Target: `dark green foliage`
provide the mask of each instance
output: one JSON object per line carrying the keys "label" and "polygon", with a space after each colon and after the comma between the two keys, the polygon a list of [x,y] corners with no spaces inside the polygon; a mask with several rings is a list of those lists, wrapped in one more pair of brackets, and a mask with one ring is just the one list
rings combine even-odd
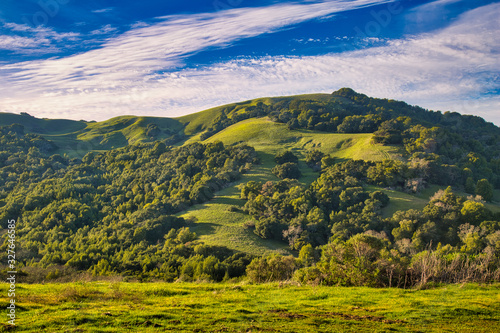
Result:
{"label": "dark green foliage", "polygon": [[475,189],[475,194],[480,195],[483,199],[487,201],[491,201],[493,197],[493,186],[489,183],[487,179],[482,179],[477,182]]}
{"label": "dark green foliage", "polygon": [[476,190],[476,183],[475,183],[473,178],[471,177],[467,177],[465,185],[465,191],[470,194],[474,194]]}
{"label": "dark green foliage", "polygon": [[364,191],[359,180],[363,178],[368,166],[363,161],[350,161],[337,164],[325,170],[317,180],[306,190],[293,181],[288,180],[275,183],[269,181],[261,187],[254,184],[247,184],[242,191],[242,196],[251,191],[252,195],[246,195],[248,199],[244,209],[258,221],[255,225],[255,231],[260,237],[286,240],[292,248],[299,249],[304,245],[309,243],[315,246],[325,244],[330,236],[334,236],[348,239],[350,235],[381,226],[381,208],[387,205],[389,198],[381,192],[375,192],[371,195]]}
{"label": "dark green foliage", "polygon": [[314,171],[318,171],[321,170],[322,164],[322,160],[325,156],[325,154],[318,150],[312,150],[308,152],[307,152],[305,161],[309,167],[311,167]]}
{"label": "dark green foliage", "polygon": [[282,151],[284,152],[277,153],[274,160],[279,165],[287,163],[298,163],[298,157],[293,154],[293,152],[289,151]]}
{"label": "dark green foliage", "polygon": [[[397,119],[393,119],[383,122],[374,133],[373,140],[375,143],[390,144],[401,144],[403,137],[403,132],[407,129],[404,123],[405,119],[401,118]],[[405,118],[408,123],[411,121],[410,118]]]}
{"label": "dark green foliage", "polygon": [[[187,279],[206,279],[220,281],[233,264],[227,260],[234,253],[209,247],[202,251],[195,235],[189,232],[187,220],[172,215],[190,206],[210,199],[214,192],[240,177],[240,171],[248,167],[256,157],[254,149],[243,145],[226,147],[220,142],[202,145],[198,143],[173,149],[160,142],[133,145],[99,154],[91,151],[79,161],[58,155],[47,156],[37,148],[39,138],[22,134],[22,127],[1,128],[3,146],[7,151],[2,152],[3,162],[0,168],[0,180],[7,191],[0,192],[3,205],[0,215],[1,222],[14,218],[19,219],[16,230],[20,256],[19,265],[46,267],[54,264],[70,266],[78,270],[88,270],[96,275],[118,274],[139,276],[143,278],[160,278],[171,281],[180,277]],[[241,258],[235,258],[238,262],[232,272],[242,272]]]}
{"label": "dark green foliage", "polygon": [[287,178],[292,179],[297,179],[301,177],[301,173],[300,171],[297,163],[285,162],[287,163],[277,165],[272,169],[272,173],[278,177],[278,178],[285,179]]}
{"label": "dark green foliage", "polygon": [[343,121],[337,128],[337,132],[342,133],[373,133],[377,128],[381,121],[382,120],[380,116],[370,114],[365,116],[357,115],[349,116],[345,117]]}

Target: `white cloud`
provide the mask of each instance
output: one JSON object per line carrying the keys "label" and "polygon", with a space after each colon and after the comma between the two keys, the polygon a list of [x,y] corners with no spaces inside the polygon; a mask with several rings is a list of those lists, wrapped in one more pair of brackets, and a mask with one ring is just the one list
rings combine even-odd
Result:
{"label": "white cloud", "polygon": [[110,12],[113,11],[114,8],[110,7],[109,8],[105,8],[91,11],[94,13],[99,14]]}
{"label": "white cloud", "polygon": [[32,48],[36,47],[40,45],[40,43],[33,39],[17,36],[4,35],[0,35],[0,49],[7,50],[16,50],[26,48]]}
{"label": "white cloud", "polygon": [[[183,57],[210,47],[222,47],[242,38],[252,37],[271,32],[308,20],[338,12],[392,1],[390,0],[358,0],[354,1],[338,0],[321,2],[306,5],[302,4],[275,5],[270,7],[256,8],[242,8],[204,14],[190,15],[177,15],[160,18],[161,22],[153,25],[132,30],[108,42],[101,48],[67,58],[16,64],[0,68],[0,72],[6,72],[10,74],[4,78],[13,87],[22,88],[24,97],[29,92],[31,96],[42,95],[56,91],[61,94],[71,91],[83,91],[87,88],[115,92],[121,90],[127,91],[132,87],[142,87],[143,82],[153,80],[155,70],[171,70],[182,65]],[[5,94],[0,91],[0,95],[12,96],[12,90]]]}
{"label": "white cloud", "polygon": [[59,33],[50,28],[44,27],[45,26],[34,27],[24,24],[20,24],[5,22],[1,26],[10,33],[4,35],[0,35],[0,50],[5,50],[12,51],[23,54],[43,54],[59,52],[58,44],[64,42],[64,43],[77,41],[81,34],[72,32]]}
{"label": "white cloud", "polygon": [[118,29],[114,27],[113,27],[109,24],[106,25],[101,27],[101,28],[94,30],[89,33],[92,35],[102,35],[117,32]]}
{"label": "white cloud", "polygon": [[[372,96],[400,99],[429,108],[477,114],[500,125],[500,97],[494,95],[487,98],[483,94],[500,89],[500,42],[497,37],[500,32],[498,19],[500,4],[489,5],[469,12],[449,27],[438,32],[390,42],[385,46],[339,54],[305,57],[272,57],[236,60],[198,69],[174,69],[181,64],[182,56],[212,46],[220,46],[241,38],[254,36],[322,15],[327,15],[332,6],[321,3],[306,6],[291,5],[257,9],[238,9],[214,14],[191,17],[178,16],[166,18],[164,22],[132,31],[110,42],[101,49],[68,58],[18,64],[0,67],[0,74],[9,82],[0,92],[0,110],[14,112],[26,111],[37,116],[101,120],[122,114],[176,116],[218,105],[257,97],[316,92],[328,92],[346,86]],[[153,70],[171,68],[171,73],[155,74]],[[333,2],[339,5],[347,2]]]}

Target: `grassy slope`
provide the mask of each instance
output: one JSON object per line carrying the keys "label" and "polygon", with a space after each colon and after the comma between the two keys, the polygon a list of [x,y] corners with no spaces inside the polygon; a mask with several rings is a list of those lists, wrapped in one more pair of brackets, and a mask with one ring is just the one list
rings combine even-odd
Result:
{"label": "grassy slope", "polygon": [[85,128],[87,123],[83,121],[77,121],[62,119],[41,119],[25,115],[0,112],[0,126],[5,126],[17,123],[18,124],[22,124],[25,128],[27,132],[36,132],[42,134],[46,133],[57,134],[61,134],[81,130]]}
{"label": "grassy slope", "polygon": [[[313,100],[322,101],[331,100],[332,96],[329,94],[307,94],[303,95],[278,97],[266,97],[235,103],[228,104],[216,107],[206,110],[180,117],[174,119],[185,125],[185,135],[192,135],[200,132],[206,129],[211,124],[213,119],[220,115],[223,110],[227,108],[244,111],[246,107],[255,105],[259,102],[269,105],[276,103],[283,100],[288,101],[295,99]],[[337,97],[333,99],[341,100],[348,103],[352,102],[340,97]]]}
{"label": "grassy slope", "polygon": [[[428,290],[378,289],[362,287],[346,287],[297,286],[276,284],[263,284],[259,285],[166,283],[81,282],[65,284],[18,285],[16,290],[17,320],[17,332],[118,332],[129,331],[152,332],[162,331],[187,332],[386,332],[391,331],[414,332],[498,332],[500,328],[500,285],[480,286],[472,284],[459,286],[454,285]],[[0,289],[2,308],[6,309],[8,285],[2,282]],[[0,331],[8,331],[6,315],[0,326]]]}
{"label": "grassy slope", "polygon": [[336,157],[343,159],[349,158],[356,159],[374,160],[375,161],[387,158],[399,158],[397,148],[378,145],[373,145],[370,143],[372,134],[339,134],[325,133],[306,130],[296,130],[290,131],[285,124],[277,123],[273,122],[266,118],[255,118],[240,122],[216,134],[207,140],[208,142],[221,141],[226,144],[231,144],[239,142],[243,142],[254,147],[261,154],[273,158],[276,153],[286,149],[291,150],[304,160],[306,152],[313,149],[318,149],[327,154],[331,154]]}
{"label": "grassy slope", "polygon": [[386,189],[371,185],[364,187],[368,191],[381,191],[388,195],[390,199],[389,205],[383,209],[383,216],[388,217],[392,216],[396,211],[413,209],[420,210],[424,208],[428,203],[429,199],[413,195],[398,191]]}
{"label": "grassy slope", "polygon": [[33,132],[39,134],[49,140],[54,141],[59,148],[58,153],[66,153],[72,157],[81,157],[91,150],[106,150],[114,148],[122,147],[126,145],[150,140],[146,135],[146,129],[148,125],[152,123],[157,125],[163,132],[156,139],[162,139],[183,129],[183,125],[178,121],[170,118],[152,117],[122,116],[99,122],[89,122],[58,119],[40,119],[24,115],[20,115],[7,113],[0,113],[0,126],[9,125],[14,123],[18,123],[25,126],[25,132]]}
{"label": "grassy slope", "polygon": [[[299,158],[299,165],[303,174],[300,182],[308,186],[318,175],[305,165],[305,155],[309,149],[317,149],[341,159],[360,159],[377,161],[388,158],[401,159],[401,154],[397,147],[375,145],[370,144],[372,134],[332,134],[303,130],[290,131],[284,124],[275,123],[265,118],[246,120],[231,126],[206,140],[205,142],[221,141],[226,144],[231,144],[242,142],[254,147],[260,156],[262,163],[245,176],[238,182],[218,193],[214,199],[207,203],[194,206],[181,216],[194,216],[198,221],[192,229],[208,244],[229,246],[229,248],[254,254],[261,254],[276,251],[283,253],[285,249],[285,244],[262,240],[243,227],[244,222],[248,221],[250,217],[240,212],[228,212],[230,205],[242,206],[245,202],[239,199],[239,191],[235,186],[253,180],[263,182],[270,180],[279,180],[270,171],[275,164],[274,155],[279,151],[286,149],[292,150]],[[421,193],[414,195],[373,186],[365,187],[370,191],[381,190],[389,196],[391,200],[389,205],[383,211],[384,217],[391,217],[397,210],[422,209],[428,202],[430,197],[440,189],[445,189],[436,185],[430,187]],[[488,203],[486,207],[493,211],[500,211],[500,205]],[[199,140],[198,136],[194,136],[184,144],[192,143]],[[465,193],[457,192],[457,194],[466,196]]]}
{"label": "grassy slope", "polygon": [[196,133],[200,132],[206,129],[208,125],[210,125],[213,119],[220,115],[222,110],[224,109],[224,106],[221,106],[213,108],[184,116],[175,119],[185,126],[184,134],[188,135],[192,135]]}
{"label": "grassy slope", "polygon": [[[240,192],[236,185],[252,180],[263,182],[270,180],[275,181],[279,179],[271,173],[271,169],[275,166],[274,155],[284,149],[291,149],[299,158],[299,165],[303,176],[300,180],[304,185],[308,185],[317,178],[318,174],[313,172],[304,162],[307,151],[314,148],[343,159],[350,158],[373,160],[379,160],[390,157],[399,158],[397,150],[392,147],[387,147],[370,144],[371,134],[332,134],[301,130],[291,131],[283,124],[275,123],[265,118],[246,120],[229,127],[206,140],[206,142],[221,141],[226,145],[242,142],[254,147],[263,163],[255,167],[238,182],[216,194],[215,198],[207,203],[194,206],[180,215],[187,217],[195,217],[198,222],[191,228],[206,244],[226,246],[232,249],[258,255],[274,252],[286,253],[286,244],[262,239],[258,237],[250,230],[244,228],[243,224],[252,218],[240,212],[231,212],[227,210],[232,205],[241,207],[245,202],[238,197]],[[184,144],[198,141],[198,137],[194,136]]]}

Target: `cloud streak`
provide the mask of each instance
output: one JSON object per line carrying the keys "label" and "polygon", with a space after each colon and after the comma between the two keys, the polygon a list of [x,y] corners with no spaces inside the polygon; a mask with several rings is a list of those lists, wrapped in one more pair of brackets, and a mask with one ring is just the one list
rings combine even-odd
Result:
{"label": "cloud streak", "polygon": [[303,57],[270,57],[234,60],[201,68],[183,68],[183,57],[211,47],[223,47],[238,40],[273,32],[304,21],[380,2],[368,1],[336,1],[309,4],[279,5],[265,8],[237,9],[211,14],[200,14],[192,16],[173,16],[161,18],[159,23],[133,30],[106,43],[102,48],[66,58],[7,65],[0,68],[0,74],[9,82],[0,91],[0,110],[14,112],[26,111],[40,116],[103,120],[121,114],[176,116],[222,104],[257,97],[316,92],[330,92],[341,87],[348,86],[372,96],[396,98],[431,108],[447,109],[480,115],[491,121],[500,122],[498,95],[484,96],[500,88],[500,44],[498,40],[500,5],[496,4],[479,8],[464,15],[450,27],[437,32],[390,41],[387,45],[337,54]]}
{"label": "cloud streak", "polygon": [[80,38],[80,34],[72,32],[59,33],[49,28],[41,26],[37,27],[31,27],[25,24],[8,23],[4,22],[1,26],[2,30],[7,31],[9,34],[0,34],[0,50],[12,51],[19,54],[35,54],[40,55],[60,52],[58,45],[64,43],[75,42]]}

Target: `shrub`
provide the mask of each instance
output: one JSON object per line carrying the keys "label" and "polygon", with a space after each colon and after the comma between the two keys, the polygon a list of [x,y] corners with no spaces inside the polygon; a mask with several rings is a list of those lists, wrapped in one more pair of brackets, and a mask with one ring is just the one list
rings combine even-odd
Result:
{"label": "shrub", "polygon": [[298,163],[298,158],[290,151],[285,151],[277,154],[276,154],[275,158],[275,162],[280,165],[286,163],[290,162],[293,163]]}
{"label": "shrub", "polygon": [[288,162],[283,164],[275,166],[272,170],[273,174],[277,176],[278,178],[283,179],[289,178],[290,179],[297,179],[301,177],[301,173],[299,169],[298,164]]}

